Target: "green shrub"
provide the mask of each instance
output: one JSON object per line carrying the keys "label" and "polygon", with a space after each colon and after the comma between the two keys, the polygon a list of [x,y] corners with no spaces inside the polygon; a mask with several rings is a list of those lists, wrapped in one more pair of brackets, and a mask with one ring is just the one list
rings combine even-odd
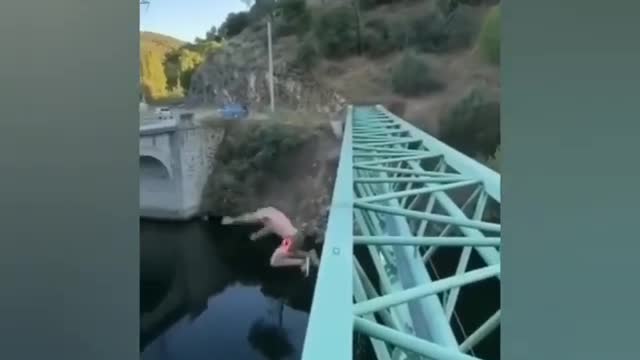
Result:
{"label": "green shrub", "polygon": [[476,6],[493,5],[500,2],[500,0],[437,0],[436,5],[437,7],[443,14],[447,15],[451,13],[456,10],[459,6],[463,5],[472,7]]}
{"label": "green shrub", "polygon": [[[425,52],[443,52],[468,47],[472,44],[475,35],[478,31],[479,27],[479,23],[475,18],[469,6],[452,6],[457,2],[445,1],[440,1],[437,5],[437,11],[419,14],[412,18],[408,19],[405,26],[409,40],[408,44]],[[399,23],[399,28],[403,25]]]}
{"label": "green shrub", "polygon": [[407,96],[414,96],[438,90],[442,88],[442,84],[432,78],[429,67],[425,61],[421,59],[418,55],[411,51],[406,51],[400,60],[394,66],[392,72],[392,83],[393,91],[399,94]]}
{"label": "green shrub", "polygon": [[481,22],[474,14],[473,9],[469,6],[460,6],[448,17],[446,26],[444,30],[446,35],[446,42],[443,51],[451,51],[470,47],[479,31],[481,26]]}
{"label": "green shrub", "polygon": [[305,0],[284,0],[277,3],[276,12],[277,13],[276,32],[276,36],[286,36],[295,34],[302,35],[306,33],[310,28],[311,18],[311,14],[308,9]]}
{"label": "green shrub", "polygon": [[488,61],[494,64],[500,64],[500,22],[500,8],[496,6],[497,7],[492,8],[488,14],[483,25],[479,38],[479,49]]}
{"label": "green shrub", "polygon": [[387,54],[392,51],[389,47],[382,34],[372,30],[368,29],[364,29],[362,33],[363,45],[363,49],[365,53],[369,56],[373,58],[383,56]]}
{"label": "green shrub", "polygon": [[301,36],[307,33],[310,27],[310,16],[301,17],[292,22],[287,22],[280,19],[274,23],[274,37],[281,37],[293,35],[297,35]]}
{"label": "green shrub", "polygon": [[359,0],[359,5],[362,11],[363,10],[369,10],[376,7],[378,5],[376,1],[377,0]]}
{"label": "green shrub", "polygon": [[390,30],[390,26],[386,20],[382,18],[375,18],[369,20],[364,24],[365,28],[370,29],[377,32],[384,33],[388,33]]}
{"label": "green shrub", "polygon": [[357,27],[353,9],[348,6],[340,6],[329,10],[320,15],[313,24],[313,33],[318,42],[321,53],[326,57],[331,58],[342,58],[354,54],[358,48]]}
{"label": "green shrub", "polygon": [[205,205],[220,213],[226,213],[237,210],[238,206],[252,197],[255,192],[268,179],[273,177],[273,168],[281,158],[295,152],[316,137],[320,128],[319,125],[298,121],[298,122],[269,119],[250,123],[235,123],[226,125],[226,135],[216,156],[216,175],[209,178],[205,188]]}
{"label": "green shrub", "polygon": [[256,0],[249,10],[249,14],[250,22],[254,24],[256,23],[260,23],[263,18],[268,15],[272,13],[276,7],[276,0]]}
{"label": "green shrub", "polygon": [[296,54],[295,65],[301,68],[306,71],[308,71],[314,67],[317,61],[318,57],[318,51],[312,37],[306,37],[302,42],[298,48]]}
{"label": "green shrub", "polygon": [[249,28],[252,32],[257,33],[262,32],[265,27],[266,26],[264,22],[257,20],[256,21],[251,23],[249,26]]}
{"label": "green shrub", "polygon": [[393,29],[387,22],[382,19],[373,19],[365,24],[362,35],[363,39],[363,51],[372,57],[377,57],[386,55],[391,52],[402,47],[402,42],[398,40],[398,37],[394,34]]}
{"label": "green shrub", "polygon": [[462,98],[440,122],[440,135],[443,141],[462,152],[472,157],[480,156],[489,157],[494,155],[500,143],[500,104],[481,88],[475,88]]}
{"label": "green shrub", "polygon": [[245,163],[247,167],[256,170],[268,170],[270,166],[269,162],[275,160],[273,156],[286,153],[302,145],[309,139],[317,134],[318,125],[301,122],[286,121],[278,118],[259,121],[242,125],[229,134],[225,146],[220,148],[217,159],[224,164],[228,164],[232,162],[240,162]]}
{"label": "green shrub", "polygon": [[458,2],[454,0],[436,0],[436,7],[439,12],[445,16],[449,14],[458,6]]}
{"label": "green shrub", "polygon": [[377,6],[401,2],[406,0],[356,0],[359,1],[359,2],[361,9],[366,10],[371,9]]}
{"label": "green shrub", "polygon": [[225,20],[218,30],[218,34],[224,36],[222,37],[231,38],[241,33],[249,24],[249,20],[250,20],[248,12],[239,12],[237,13],[230,13]]}
{"label": "green shrub", "polygon": [[222,45],[216,42],[210,41],[203,41],[197,44],[189,44],[169,52],[165,56],[164,65],[164,69],[167,80],[167,89],[171,90],[176,88],[180,88],[184,90],[188,90],[190,86],[191,76],[204,60],[205,56],[220,49]]}
{"label": "green shrub", "polygon": [[447,34],[445,31],[445,18],[439,12],[416,16],[415,18],[409,20],[408,27],[408,43],[425,52],[432,51],[437,51],[446,48],[447,38]]}
{"label": "green shrub", "polygon": [[181,88],[187,91],[190,89],[191,83],[192,78],[196,68],[188,68],[180,73],[180,78],[179,76],[180,84]]}

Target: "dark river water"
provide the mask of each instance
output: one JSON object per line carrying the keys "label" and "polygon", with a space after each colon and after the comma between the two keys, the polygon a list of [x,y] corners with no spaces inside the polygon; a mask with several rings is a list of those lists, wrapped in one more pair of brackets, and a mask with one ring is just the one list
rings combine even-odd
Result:
{"label": "dark river water", "polygon": [[306,279],[298,269],[271,269],[268,264],[271,253],[278,245],[278,238],[268,238],[259,242],[250,242],[247,237],[256,228],[249,226],[221,226],[217,217],[208,221],[196,220],[189,222],[164,222],[141,220],[141,351],[143,360],[206,360],[300,359],[313,292],[315,277],[314,272]]}
{"label": "dark river water", "polygon": [[[253,226],[221,226],[217,217],[207,221],[199,220],[188,222],[164,222],[140,220],[141,260],[141,351],[143,360],[259,360],[300,359],[315,285],[315,270],[306,279],[298,269],[274,269],[269,267],[269,258],[279,242],[275,236],[256,242],[248,240],[249,234],[257,229]],[[457,313],[464,322],[451,321],[459,343],[499,308],[500,300],[499,282],[495,279],[463,288],[459,297]],[[460,249],[441,249],[435,263],[437,274],[428,269],[434,279],[454,275]],[[499,360],[499,328],[491,336],[474,348],[474,355],[487,360]],[[370,343],[365,337],[354,335],[354,359],[365,360],[374,358]],[[373,282],[377,284],[377,275],[369,271],[374,267],[363,248],[355,247],[355,252]],[[483,266],[483,261],[473,252],[468,271]]]}

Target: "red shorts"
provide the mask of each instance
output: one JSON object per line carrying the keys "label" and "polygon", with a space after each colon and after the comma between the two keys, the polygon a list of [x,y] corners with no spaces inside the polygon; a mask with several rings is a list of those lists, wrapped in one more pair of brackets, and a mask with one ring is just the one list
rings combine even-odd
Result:
{"label": "red shorts", "polygon": [[284,238],[281,243],[280,246],[284,251],[285,252],[290,254],[293,250],[293,240],[290,238]]}

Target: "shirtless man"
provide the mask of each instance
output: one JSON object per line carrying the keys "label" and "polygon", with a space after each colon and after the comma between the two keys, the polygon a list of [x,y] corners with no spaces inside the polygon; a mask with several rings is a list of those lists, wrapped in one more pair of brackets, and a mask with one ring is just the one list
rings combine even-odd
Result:
{"label": "shirtless man", "polygon": [[251,235],[250,239],[254,241],[267,235],[271,234],[275,234],[282,238],[282,243],[274,252],[270,260],[271,267],[278,267],[299,266],[304,273],[308,276],[310,263],[312,256],[315,266],[318,262],[317,256],[314,251],[308,252],[302,250],[304,241],[304,237],[302,233],[296,229],[286,215],[274,207],[267,207],[234,218],[230,217],[225,217],[221,220],[223,225],[239,224],[251,224],[262,223],[264,227]]}

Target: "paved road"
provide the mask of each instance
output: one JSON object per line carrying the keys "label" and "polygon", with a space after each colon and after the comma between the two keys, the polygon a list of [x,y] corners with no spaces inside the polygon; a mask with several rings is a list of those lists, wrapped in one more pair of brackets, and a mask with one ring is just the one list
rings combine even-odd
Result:
{"label": "paved road", "polygon": [[[206,119],[215,118],[219,117],[217,109],[209,107],[192,108],[178,107],[169,107],[173,115],[179,118],[181,114],[188,113],[193,113],[196,121],[201,121]],[[156,122],[160,120],[156,114],[156,110],[160,108],[166,106],[147,106],[146,108],[140,107],[140,122],[145,123]]]}

